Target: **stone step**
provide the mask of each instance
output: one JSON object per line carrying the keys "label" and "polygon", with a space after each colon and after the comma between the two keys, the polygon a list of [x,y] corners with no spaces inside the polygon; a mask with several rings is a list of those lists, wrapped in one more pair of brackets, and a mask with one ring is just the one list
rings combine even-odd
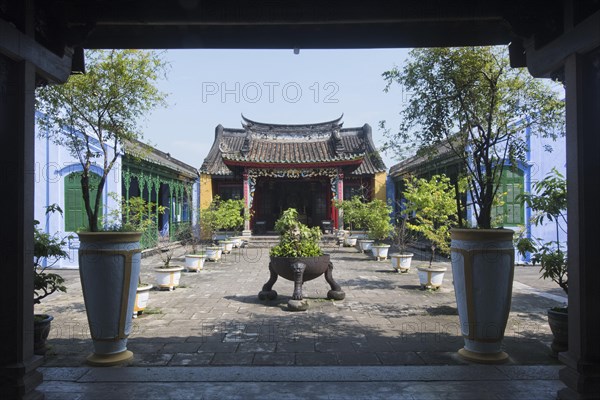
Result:
{"label": "stone step", "polygon": [[[245,246],[251,248],[270,248],[274,246],[279,243],[279,235],[254,235],[252,236],[244,237],[245,242]],[[320,242],[322,247],[329,247],[334,246],[338,244],[338,238],[334,235],[323,235]]]}

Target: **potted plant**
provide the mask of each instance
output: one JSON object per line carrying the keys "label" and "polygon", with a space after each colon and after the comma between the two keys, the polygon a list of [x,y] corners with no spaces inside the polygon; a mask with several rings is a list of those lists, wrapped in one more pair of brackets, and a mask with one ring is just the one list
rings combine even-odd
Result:
{"label": "potted plant", "polygon": [[332,276],[333,265],[330,261],[330,256],[323,253],[319,245],[322,231],[317,227],[310,228],[298,221],[298,212],[292,207],[283,212],[282,216],[275,222],[275,229],[280,235],[280,242],[271,249],[269,266],[270,278],[259,294],[259,300],[275,299],[278,293],[271,289],[279,276],[294,281],[294,291],[292,297],[288,302],[288,309],[295,311],[305,311],[308,307],[308,302],[303,299],[302,290],[303,283],[316,278],[324,274],[331,288],[326,296],[330,299],[341,300],[346,296]]}
{"label": "potted plant", "polygon": [[[390,148],[405,150],[418,149],[418,154],[436,156],[441,150],[452,155],[460,170],[468,176],[469,209],[474,213],[477,229],[453,229],[451,233],[451,254],[455,292],[465,347],[458,352],[463,358],[478,362],[503,362],[509,357],[502,349],[502,341],[510,309],[514,268],[513,230],[507,229],[493,229],[492,222],[497,197],[503,195],[499,189],[504,168],[518,168],[526,159],[527,145],[525,132],[554,138],[564,131],[564,106],[557,94],[549,85],[533,78],[525,70],[511,68],[506,48],[492,47],[462,47],[417,49],[411,51],[409,59],[402,69],[395,68],[382,74],[388,83],[386,90],[395,81],[413,94],[402,111],[403,122],[398,133],[391,136]],[[458,215],[464,214],[458,201]]]}
{"label": "potted plant", "polygon": [[392,266],[397,272],[406,273],[410,270],[411,262],[414,254],[407,251],[408,245],[414,241],[412,231],[407,226],[407,221],[408,217],[406,215],[402,215],[397,218],[392,235],[394,242],[399,249],[399,253],[391,254],[390,258]]}
{"label": "potted plant", "polygon": [[377,261],[386,260],[390,245],[383,242],[385,240],[389,238],[393,229],[390,219],[392,208],[384,202],[378,199],[375,199],[367,204],[367,213],[369,217],[367,221],[367,225],[369,238],[375,241],[371,246],[371,250],[373,255]]}
{"label": "potted plant", "polygon": [[199,240],[190,227],[189,229],[189,233],[186,237],[186,247],[189,247],[189,252],[186,253],[185,258],[185,266],[187,271],[196,272],[203,269],[204,263],[207,257],[206,252],[202,251],[199,251]]}
{"label": "potted plant", "polygon": [[[140,119],[156,106],[164,103],[165,95],[156,88],[155,84],[165,71],[165,64],[155,52],[135,50],[86,51],[86,74],[74,75],[64,85],[50,85],[39,88],[37,95],[37,106],[43,117],[37,120],[56,144],[65,146],[80,162],[80,175],[83,204],[87,218],[87,226],[79,232],[79,269],[89,325],[95,352],[86,359],[91,365],[106,366],[120,364],[131,360],[133,353],[127,349],[127,339],[131,331],[133,311],[141,260],[140,238],[142,232],[134,232],[126,223],[115,226],[102,226],[100,202],[106,182],[119,159],[123,145],[130,140],[137,140],[141,135],[137,126]],[[97,184],[92,184],[94,173],[99,177]]]}
{"label": "potted plant", "polygon": [[171,244],[167,243],[165,245],[161,246],[159,255],[162,262],[159,267],[154,268],[157,286],[160,289],[167,289],[172,292],[179,284],[183,267],[176,265],[172,265],[171,261],[174,255],[174,248]]}
{"label": "potted plant", "polygon": [[142,315],[144,311],[148,304],[150,291],[154,285],[141,282],[141,277],[140,277],[137,288],[136,295],[134,303],[133,318],[137,318],[138,316]]}
{"label": "potted plant", "polygon": [[421,286],[425,288],[440,288],[446,267],[442,266],[433,266],[432,264],[437,250],[448,255],[450,248],[450,229],[456,225],[455,211],[457,207],[453,188],[448,177],[444,175],[434,175],[429,180],[421,178],[411,177],[404,179],[405,187],[403,195],[406,200],[405,207],[405,213],[414,215],[414,220],[408,220],[406,224],[408,229],[419,234],[428,241],[431,252],[428,266],[419,266],[418,270]]}
{"label": "potted plant", "polygon": [[366,232],[363,231],[366,229],[366,205],[362,196],[354,196],[349,200],[345,200],[336,202],[336,207],[342,211],[344,225],[350,233],[344,237],[344,245],[349,247],[356,246],[358,239],[366,239]]}
{"label": "potted plant", "polygon": [[[61,259],[69,258],[67,252],[63,249],[67,244],[65,238],[60,238],[55,235],[54,236],[40,230],[38,226],[40,221],[34,221],[34,256],[33,260],[34,274],[34,304],[40,304],[43,299],[55,292],[66,292],[66,288],[64,285],[64,278],[57,274],[46,272],[46,268],[50,267]],[[39,355],[43,355],[47,352],[46,343],[51,327],[52,316],[47,314],[34,314],[34,354]],[[62,215],[62,210],[56,204],[46,207],[46,213],[55,212],[60,212]]]}
{"label": "potted plant", "polygon": [[[521,196],[523,202],[528,204],[534,214],[531,219],[532,223],[537,226],[544,224],[544,219],[554,223],[556,238],[551,241],[545,241],[541,239],[521,238],[517,243],[517,249],[522,256],[531,256],[531,261],[534,265],[539,263],[541,267],[540,271],[542,279],[550,279],[556,283],[568,294],[568,282],[567,253],[560,241],[560,232],[566,233],[567,188],[564,176],[554,169],[542,180],[533,184],[534,193],[526,193]],[[568,351],[568,307],[564,305],[548,309],[548,321],[554,337],[551,346],[552,353],[556,356],[559,352]]]}

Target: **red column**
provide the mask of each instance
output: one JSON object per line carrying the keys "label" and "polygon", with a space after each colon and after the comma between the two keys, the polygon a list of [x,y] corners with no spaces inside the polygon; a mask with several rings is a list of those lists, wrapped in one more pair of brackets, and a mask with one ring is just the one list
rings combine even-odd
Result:
{"label": "red column", "polygon": [[[248,213],[250,212],[250,198],[249,179],[247,169],[244,169],[243,178],[243,190],[244,204],[245,212]],[[248,219],[244,221],[244,230],[243,234],[245,235],[249,234],[250,230],[250,220]]]}
{"label": "red column", "polygon": [[[344,189],[343,184],[344,176],[343,172],[339,171],[338,175],[337,192],[337,197],[340,202],[344,199]],[[339,211],[336,207],[335,218],[334,228],[339,229],[339,222],[340,224],[339,217]]]}

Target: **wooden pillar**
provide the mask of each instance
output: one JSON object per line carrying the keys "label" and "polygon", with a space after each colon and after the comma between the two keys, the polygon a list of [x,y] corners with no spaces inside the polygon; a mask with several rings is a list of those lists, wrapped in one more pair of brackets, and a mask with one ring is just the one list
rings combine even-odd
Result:
{"label": "wooden pillar", "polygon": [[560,378],[567,387],[559,392],[559,399],[585,399],[600,398],[600,308],[600,268],[598,267],[597,240],[600,223],[600,158],[597,153],[600,148],[600,48],[592,55],[571,54],[567,59],[565,65],[566,102],[567,168],[568,206],[569,330],[569,350],[560,354],[560,360],[567,365],[560,372]]}
{"label": "wooden pillar", "polygon": [[3,152],[0,179],[1,188],[10,188],[10,192],[0,197],[1,210],[5,210],[3,218],[4,227],[0,232],[0,241],[3,247],[2,268],[6,284],[0,291],[0,308],[3,320],[0,336],[0,392],[4,399],[40,399],[44,396],[34,389],[42,382],[42,374],[35,369],[41,365],[43,358],[33,355],[33,271],[32,267],[33,245],[34,153],[34,107],[35,73],[34,65],[26,61],[14,61],[0,54],[0,133],[2,142],[7,150]]}

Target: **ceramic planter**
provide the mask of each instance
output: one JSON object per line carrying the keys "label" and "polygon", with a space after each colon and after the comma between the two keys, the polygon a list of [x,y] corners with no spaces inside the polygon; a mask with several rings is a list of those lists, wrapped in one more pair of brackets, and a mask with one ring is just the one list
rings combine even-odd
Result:
{"label": "ceramic planter", "polygon": [[552,353],[555,357],[561,352],[568,351],[568,313],[565,311],[561,311],[550,309],[548,312],[548,320],[553,336],[553,340],[551,346]]}
{"label": "ceramic planter", "polygon": [[44,314],[36,314],[34,317],[34,355],[45,355],[47,351],[46,343],[51,327],[52,316]]}
{"label": "ceramic planter", "polygon": [[179,284],[183,267],[177,266],[165,268],[155,268],[155,273],[157,285],[158,289],[163,289],[174,290]]}
{"label": "ceramic planter", "polygon": [[217,246],[213,246],[211,247],[207,247],[206,250],[206,259],[210,261],[217,261],[221,259],[222,252],[222,248]]}
{"label": "ceramic planter", "polygon": [[137,289],[134,307],[133,318],[136,318],[143,313],[147,305],[149,298],[150,291],[154,286],[151,284],[145,284],[147,285],[138,286]]}
{"label": "ceramic planter", "polygon": [[390,255],[390,258],[392,266],[397,272],[405,273],[409,271],[411,264],[412,259],[414,255],[413,253],[403,253],[399,254],[394,254]]}
{"label": "ceramic planter", "polygon": [[365,253],[366,251],[370,251],[374,242],[374,240],[364,239],[358,239],[358,245],[361,252]]}
{"label": "ceramic planter", "polygon": [[233,247],[235,248],[239,248],[241,247],[243,243],[243,239],[242,238],[238,236],[236,236],[229,238],[233,243]]}
{"label": "ceramic planter", "polygon": [[466,345],[459,352],[460,356],[470,361],[486,363],[500,363],[506,361],[508,356],[502,349],[502,342],[510,310],[514,269],[513,231],[506,229],[452,229],[451,234],[451,249],[454,286],[462,333]]}
{"label": "ceramic planter", "polygon": [[372,244],[371,249],[373,255],[376,259],[377,261],[386,260],[387,258],[390,245],[384,245],[386,244],[378,245]]}
{"label": "ceramic planter", "polygon": [[344,246],[348,247],[352,247],[356,246],[357,242],[357,237],[356,237],[349,236],[344,239]]}
{"label": "ceramic planter", "polygon": [[230,236],[226,233],[224,232],[220,232],[218,233],[214,233],[212,236],[212,240],[215,241],[227,240],[229,237]]}
{"label": "ceramic planter", "polygon": [[230,240],[220,240],[219,243],[222,249],[222,251],[224,254],[228,254],[232,251],[234,242]]}
{"label": "ceramic planter", "polygon": [[204,263],[207,257],[205,253],[201,253],[199,254],[190,254],[185,256],[185,266],[187,271],[193,272],[197,272],[203,269]]}
{"label": "ceramic planter", "polygon": [[133,357],[133,353],[127,349],[127,339],[132,329],[132,319],[141,261],[141,251],[139,243],[142,233],[112,232],[79,232],[80,247],[78,252],[80,277],[87,316],[95,352],[87,358],[88,363],[98,366],[108,366],[121,364],[128,361]]}
{"label": "ceramic planter", "polygon": [[427,289],[438,289],[442,285],[445,272],[447,271],[447,267],[434,266],[430,267],[417,267],[420,284],[422,288]]}

